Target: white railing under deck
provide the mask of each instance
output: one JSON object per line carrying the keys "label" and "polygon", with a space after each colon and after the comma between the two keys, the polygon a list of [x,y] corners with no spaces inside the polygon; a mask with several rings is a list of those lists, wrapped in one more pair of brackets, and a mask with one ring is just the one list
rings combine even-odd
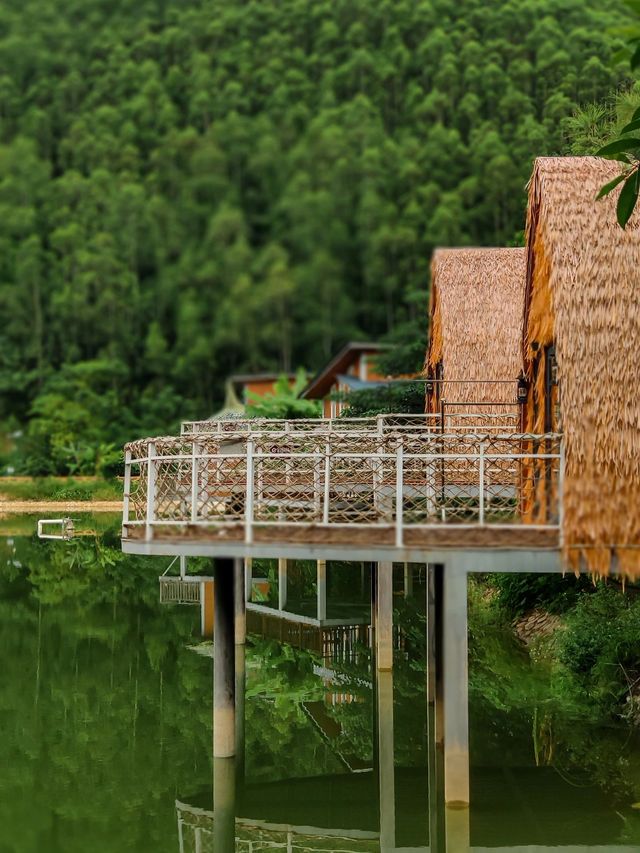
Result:
{"label": "white railing under deck", "polygon": [[453,525],[460,528],[513,527],[526,523],[527,528],[558,529],[560,519],[562,464],[559,435],[499,434],[440,434],[427,428],[420,431],[279,432],[207,434],[141,440],[126,449],[125,491],[123,537],[147,540],[178,535],[219,538],[228,535],[249,545],[268,536],[273,542],[310,528],[324,530],[328,539],[341,530],[363,537],[378,529],[387,532],[394,547],[403,548],[414,531]]}

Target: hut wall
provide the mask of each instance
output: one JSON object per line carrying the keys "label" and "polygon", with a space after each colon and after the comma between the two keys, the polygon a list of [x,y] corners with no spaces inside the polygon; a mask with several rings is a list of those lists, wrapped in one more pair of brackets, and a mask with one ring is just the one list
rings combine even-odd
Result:
{"label": "hut wall", "polygon": [[[563,543],[566,562],[571,568],[585,567],[597,574],[607,574],[615,555],[621,571],[632,576],[640,576],[640,397],[636,386],[640,370],[640,218],[636,213],[624,231],[616,223],[617,190],[609,197],[596,202],[597,190],[619,172],[620,164],[595,158],[542,158],[536,161],[529,189],[527,290],[525,299],[524,352],[526,368],[531,376],[536,353],[532,343],[538,342],[538,358],[545,345],[555,341],[560,387],[560,407],[566,457],[563,499]],[[537,431],[544,419],[544,373],[541,369],[531,393],[527,425]]]}
{"label": "hut wall", "polygon": [[[441,389],[441,396],[449,402],[459,403],[455,411],[467,414],[496,413],[520,414],[516,400],[516,380],[522,368],[521,337],[526,261],[526,250],[517,248],[485,249],[465,249],[438,249],[434,254],[432,264],[432,288],[430,308],[430,343],[426,363],[427,371],[433,376],[437,364],[442,362],[445,380]],[[486,403],[483,407],[472,403]]]}

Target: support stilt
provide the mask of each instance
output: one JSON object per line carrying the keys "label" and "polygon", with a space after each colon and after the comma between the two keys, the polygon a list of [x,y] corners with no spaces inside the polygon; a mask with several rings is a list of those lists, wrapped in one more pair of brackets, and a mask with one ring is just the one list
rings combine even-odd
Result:
{"label": "support stilt", "polygon": [[278,560],[278,608],[281,612],[286,609],[287,599],[287,586],[288,564],[288,560],[282,558]]}
{"label": "support stilt", "polygon": [[245,765],[245,701],[246,679],[246,645],[237,645],[235,649],[235,685],[236,735],[235,739],[236,751],[236,782],[239,786],[244,781]]}
{"label": "support stilt", "polygon": [[379,562],[377,566],[376,625],[376,634],[377,652],[376,657],[378,670],[391,670],[393,666],[393,564],[389,562]]}
{"label": "support stilt", "polygon": [[317,619],[321,621],[327,619],[327,566],[325,560],[317,560]]}
{"label": "support stilt", "polygon": [[246,602],[251,602],[252,598],[252,588],[253,584],[252,571],[252,565],[253,561],[252,558],[245,558],[244,562],[245,580],[245,587],[244,594]]}
{"label": "support stilt", "polygon": [[405,598],[409,598],[413,596],[413,564],[405,562],[403,565],[404,595]]}
{"label": "support stilt", "polygon": [[236,558],[234,561],[234,620],[235,646],[243,646],[246,641],[246,613],[244,568],[242,559]]}
{"label": "support stilt", "polygon": [[453,564],[448,564],[444,572],[444,730],[445,792],[445,802],[447,806],[461,808],[468,807],[470,801],[469,778],[468,682],[468,662],[467,575],[465,571]]}
{"label": "support stilt", "polygon": [[214,758],[228,758],[235,755],[235,670],[234,615],[234,561],[230,559],[218,559],[215,564],[214,627],[214,701],[213,741]]}

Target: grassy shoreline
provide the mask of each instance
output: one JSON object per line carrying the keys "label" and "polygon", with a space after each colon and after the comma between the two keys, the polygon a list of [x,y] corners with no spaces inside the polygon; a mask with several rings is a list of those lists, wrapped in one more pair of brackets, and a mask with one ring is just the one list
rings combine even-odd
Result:
{"label": "grassy shoreline", "polygon": [[13,505],[20,505],[36,503],[41,504],[79,504],[121,504],[123,489],[121,481],[116,479],[109,480],[98,477],[0,477],[0,511],[5,511]]}

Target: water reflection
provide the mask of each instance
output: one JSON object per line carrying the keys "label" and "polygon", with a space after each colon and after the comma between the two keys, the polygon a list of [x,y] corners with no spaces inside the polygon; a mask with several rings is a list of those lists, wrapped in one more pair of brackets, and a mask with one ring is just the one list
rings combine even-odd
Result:
{"label": "water reflection", "polygon": [[[410,641],[416,613],[411,613],[408,629],[397,636],[395,673],[376,670],[372,625],[332,625],[328,636],[326,627],[305,625],[305,632],[297,631],[294,613],[273,613],[252,621],[253,645],[246,651],[255,668],[267,667],[274,645],[314,652],[312,673],[322,685],[322,699],[309,702],[302,696],[299,703],[338,761],[332,771],[314,773],[313,766],[258,779],[265,771],[245,755],[244,713],[239,715],[238,759],[213,759],[213,792],[176,802],[180,853],[206,853],[210,851],[286,850],[295,853],[323,851],[392,853],[426,851],[437,853],[468,853],[487,850],[538,853],[554,850],[569,853],[630,853],[638,847],[613,841],[624,829],[622,820],[593,784],[577,787],[549,768],[506,766],[474,766],[472,776],[472,809],[444,809],[441,754],[435,746],[432,709],[427,705],[423,647]],[[344,745],[356,715],[368,722],[370,754],[366,756],[361,741],[351,755]],[[236,689],[243,702],[246,673],[244,647],[236,647],[237,674]],[[413,725],[406,727],[408,701]]]}
{"label": "water reflection", "polygon": [[[640,811],[630,808],[640,797],[640,764],[637,747],[624,726],[589,722],[551,711],[550,691],[534,690],[525,659],[506,666],[509,651],[501,636],[473,635],[471,669],[471,812],[444,812],[440,790],[440,773],[426,698],[424,580],[417,569],[407,584],[398,566],[394,583],[396,635],[394,675],[373,676],[372,631],[365,604],[367,577],[347,566],[329,566],[326,618],[344,623],[318,626],[273,613],[254,612],[246,654],[236,653],[238,713],[236,760],[212,761],[212,673],[209,613],[201,620],[198,605],[160,605],[157,578],[170,562],[122,556],[117,531],[94,542],[45,545],[30,537],[26,523],[11,539],[0,539],[0,852],[5,853],[147,853],[262,851],[445,851],[489,850],[629,853],[640,848]],[[291,567],[287,607],[314,618],[316,597],[313,582]]]}

